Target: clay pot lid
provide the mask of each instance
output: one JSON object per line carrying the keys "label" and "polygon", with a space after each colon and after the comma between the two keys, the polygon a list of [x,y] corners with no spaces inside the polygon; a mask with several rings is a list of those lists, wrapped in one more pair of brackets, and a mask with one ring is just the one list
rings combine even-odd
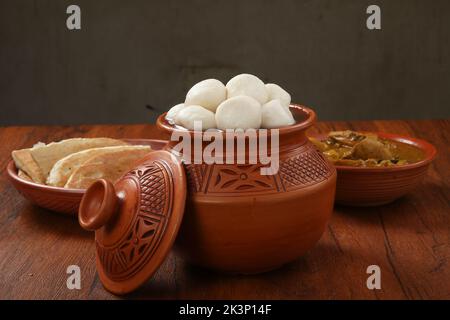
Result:
{"label": "clay pot lid", "polygon": [[148,154],[137,167],[125,175],[118,181],[114,185],[105,180],[99,180],[93,183],[87,190],[81,202],[79,210],[79,223],[84,229],[95,230],[96,254],[97,269],[101,281],[106,289],[116,294],[123,294],[133,291],[148,280],[156,271],[169,253],[177,234],[183,217],[186,195],[186,178],[182,164],[175,156],[166,151],[155,151]]}

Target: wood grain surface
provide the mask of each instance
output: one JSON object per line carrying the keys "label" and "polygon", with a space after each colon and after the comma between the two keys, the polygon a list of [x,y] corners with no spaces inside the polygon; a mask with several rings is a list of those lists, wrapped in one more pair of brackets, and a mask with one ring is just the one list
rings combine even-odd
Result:
{"label": "wood grain surface", "polygon": [[[438,155],[421,185],[410,194],[388,205],[371,208],[356,208],[336,206],[329,226],[319,243],[305,256],[279,270],[256,276],[233,276],[220,274],[188,265],[175,254],[171,254],[152,279],[136,292],[123,298],[183,299],[450,299],[450,185],[449,120],[387,121],[320,122],[311,130],[320,132],[350,128],[355,130],[382,131],[422,138],[434,144],[438,150]],[[117,298],[103,289],[96,272],[93,234],[82,230],[75,219],[35,207],[22,198],[7,180],[5,170],[12,150],[30,146],[38,141],[48,142],[73,137],[162,138],[156,127],[149,125],[93,125],[95,126],[0,127],[0,229],[0,299],[113,299]],[[382,290],[368,290],[366,286],[366,267],[380,265]],[[78,265],[81,269],[81,290],[69,290],[66,286],[68,265]]]}

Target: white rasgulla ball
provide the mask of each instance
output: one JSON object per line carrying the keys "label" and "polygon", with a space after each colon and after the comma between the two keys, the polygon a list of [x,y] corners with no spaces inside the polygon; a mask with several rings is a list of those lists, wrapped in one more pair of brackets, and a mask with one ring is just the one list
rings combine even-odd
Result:
{"label": "white rasgulla ball", "polygon": [[247,129],[252,128],[256,129],[260,128],[261,122],[261,105],[257,100],[251,97],[242,95],[242,96],[233,97],[221,103],[217,109],[215,116],[218,129]]}
{"label": "white rasgulla ball", "polygon": [[225,86],[221,81],[214,79],[208,79],[200,82],[194,85],[187,93],[185,101],[185,105],[199,105],[211,111],[215,112],[219,104],[224,101],[227,97],[227,90]]}
{"label": "white rasgulla ball", "polygon": [[230,98],[241,95],[249,96],[257,100],[261,104],[265,104],[268,100],[268,94],[265,86],[263,82],[257,77],[253,75],[249,74],[240,74],[229,80],[226,86],[228,93],[228,98]]}
{"label": "white rasgulla ball", "polygon": [[283,106],[280,100],[276,99],[268,102],[262,106],[262,122],[261,127],[269,129],[274,128],[278,128],[294,124],[295,122],[292,113]]}
{"label": "white rasgulla ball", "polygon": [[212,128],[216,128],[215,114],[209,110],[201,106],[195,105],[191,105],[181,109],[176,115],[174,121],[175,119],[175,124],[179,125],[185,128],[190,130],[194,130],[194,121],[201,121],[202,125],[202,130],[204,130]]}
{"label": "white rasgulla ball", "polygon": [[166,117],[167,120],[173,120],[178,112],[182,109],[186,107],[187,106],[183,103],[181,103],[174,106],[167,112]]}
{"label": "white rasgulla ball", "polygon": [[265,85],[268,93],[269,99],[269,101],[276,99],[280,100],[283,106],[289,106],[291,102],[291,98],[290,94],[278,85],[273,83],[269,83]]}

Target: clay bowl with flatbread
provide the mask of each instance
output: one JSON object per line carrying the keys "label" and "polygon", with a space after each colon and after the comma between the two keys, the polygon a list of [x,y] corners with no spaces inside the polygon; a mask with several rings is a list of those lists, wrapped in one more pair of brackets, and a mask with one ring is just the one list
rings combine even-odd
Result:
{"label": "clay bowl with flatbread", "polygon": [[[12,159],[7,166],[7,176],[13,185],[20,194],[32,203],[40,207],[60,213],[71,215],[77,215],[79,204],[85,192],[85,189],[72,189],[59,187],[55,187],[36,183],[19,176],[18,171]],[[152,150],[160,150],[166,145],[166,141],[162,140],[144,139],[121,139],[133,145],[149,145]]]}

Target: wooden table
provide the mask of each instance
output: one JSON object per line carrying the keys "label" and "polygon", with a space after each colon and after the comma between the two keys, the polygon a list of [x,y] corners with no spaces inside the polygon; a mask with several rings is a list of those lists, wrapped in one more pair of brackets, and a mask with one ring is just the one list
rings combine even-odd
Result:
{"label": "wooden table", "polygon": [[[356,208],[336,206],[327,230],[318,244],[305,256],[279,270],[256,276],[232,276],[219,274],[188,265],[175,254],[171,254],[155,275],[143,288],[129,296],[128,298],[241,299],[411,299],[450,298],[450,187],[449,119],[426,121],[386,121],[320,122],[311,130],[322,131],[351,128],[356,130],[383,131],[423,138],[433,143],[440,152],[424,181],[413,193],[388,205],[371,208]],[[0,178],[0,299],[112,299],[117,298],[104,290],[96,273],[93,234],[82,230],[74,219],[35,207],[23,199],[7,180],[4,170],[12,150],[30,146],[37,141],[47,142],[72,137],[94,137],[99,136],[139,138],[161,138],[160,133],[151,125],[85,125],[69,127],[0,127],[0,166],[3,172]],[[381,269],[382,290],[368,290],[366,286],[366,267],[377,264]],[[81,290],[69,290],[66,286],[68,265],[78,265],[81,269]]]}

